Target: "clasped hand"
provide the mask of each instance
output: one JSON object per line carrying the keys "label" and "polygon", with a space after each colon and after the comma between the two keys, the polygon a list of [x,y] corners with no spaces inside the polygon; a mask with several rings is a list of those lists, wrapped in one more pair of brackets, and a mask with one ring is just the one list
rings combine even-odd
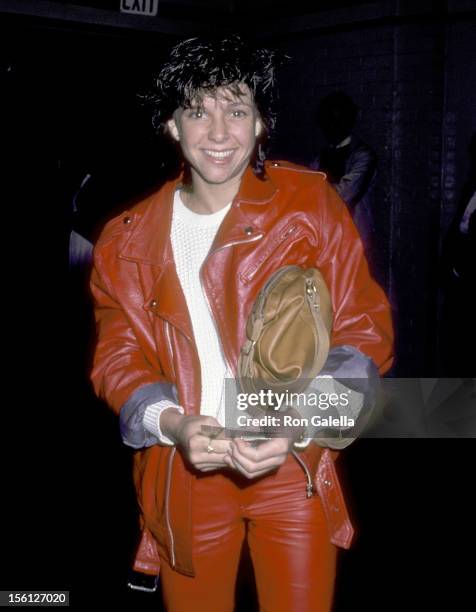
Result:
{"label": "clasped hand", "polygon": [[181,415],[177,412],[170,420],[166,410],[161,425],[162,431],[172,438],[181,449],[184,455],[195,468],[203,472],[207,472],[219,469],[225,465],[239,472],[249,479],[256,478],[274,470],[283,464],[292,445],[293,440],[289,438],[273,438],[254,446],[249,442],[243,439],[226,439],[223,432],[216,437],[205,434],[207,427],[214,428],[220,428],[219,422],[212,417],[205,416]]}

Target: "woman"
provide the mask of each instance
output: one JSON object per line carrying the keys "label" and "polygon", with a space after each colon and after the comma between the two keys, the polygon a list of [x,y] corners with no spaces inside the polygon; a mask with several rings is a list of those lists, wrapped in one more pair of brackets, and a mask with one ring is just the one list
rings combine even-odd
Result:
{"label": "woman", "polygon": [[118,414],[124,443],[136,448],[134,473],[144,535],[141,570],[159,569],[153,554],[158,553],[165,607],[171,610],[233,610],[235,580],[243,539],[247,538],[255,573],[260,606],[264,610],[327,610],[331,608],[337,547],[331,543],[320,498],[306,485],[316,472],[322,450],[314,441],[305,446],[290,437],[274,438],[255,447],[246,441],[206,433],[224,425],[224,381],[235,376],[240,349],[246,339],[245,325],[255,297],[270,274],[285,264],[320,268],[329,287],[334,307],[334,327],[327,371],[335,374],[341,367],[363,378],[377,368],[383,373],[391,364],[391,323],[387,300],[368,272],[359,238],[342,201],[319,173],[285,163],[264,161],[264,142],[275,124],[272,109],[276,57],[271,51],[249,49],[237,35],[220,40],[190,39],[176,46],[155,80],[155,89],[148,98],[154,109],[154,123],[175,142],[183,161],[181,173],[133,209],[108,223],[96,247],[92,286],[96,302],[98,341],[92,377],[96,390]]}

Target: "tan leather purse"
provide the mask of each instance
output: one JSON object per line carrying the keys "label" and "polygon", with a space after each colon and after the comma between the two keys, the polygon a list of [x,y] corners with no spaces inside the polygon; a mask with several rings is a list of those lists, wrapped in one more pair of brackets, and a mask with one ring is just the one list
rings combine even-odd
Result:
{"label": "tan leather purse", "polygon": [[274,391],[287,390],[297,392],[303,390],[312,378],[319,373],[327,359],[333,318],[330,295],[322,274],[315,268],[303,269],[293,264],[279,269],[272,275],[260,291],[248,318],[246,330],[247,339],[241,350],[238,366],[238,373],[242,390],[248,393],[254,393],[264,388]]}

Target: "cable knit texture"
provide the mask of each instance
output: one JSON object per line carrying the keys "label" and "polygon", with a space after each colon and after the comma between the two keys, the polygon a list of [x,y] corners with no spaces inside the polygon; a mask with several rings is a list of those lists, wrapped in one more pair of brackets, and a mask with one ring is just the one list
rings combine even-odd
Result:
{"label": "cable knit texture", "polygon": [[148,406],[144,414],[143,421],[144,427],[151,433],[156,436],[161,444],[172,446],[175,442],[163,433],[160,426],[160,417],[163,411],[169,408],[175,408],[183,415],[184,411],[182,407],[168,400],[162,400],[149,406]]}
{"label": "cable knit texture", "polygon": [[[232,378],[232,374],[227,369],[218,335],[200,280],[200,269],[209,251],[219,227],[232,204],[230,203],[219,211],[211,214],[198,214],[192,211],[183,204],[179,191],[176,190],[174,198],[171,239],[177,273],[187,302],[200,361],[202,383],[200,413],[204,415],[213,416],[224,426],[225,422],[224,407],[224,382],[226,377]],[[143,421],[146,428],[157,436],[163,444],[170,444],[169,439],[162,435],[159,425],[160,413],[168,406],[152,406],[147,408]]]}

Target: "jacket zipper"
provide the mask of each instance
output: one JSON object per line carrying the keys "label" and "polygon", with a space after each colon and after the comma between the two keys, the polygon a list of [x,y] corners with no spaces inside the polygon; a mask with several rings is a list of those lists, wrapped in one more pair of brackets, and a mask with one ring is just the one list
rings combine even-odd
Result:
{"label": "jacket zipper", "polygon": [[170,335],[170,329],[169,322],[165,320],[164,323],[164,327],[166,339],[166,342],[170,358],[172,373],[175,380],[175,375],[175,371],[173,357],[173,352],[171,340]]}
{"label": "jacket zipper", "polygon": [[233,241],[225,244],[214,250],[213,253],[208,254],[206,260],[211,255],[225,248],[239,244],[242,244],[250,242],[254,242],[262,238],[264,234],[261,233],[251,238]]}
{"label": "jacket zipper", "polygon": [[311,475],[307,466],[303,460],[299,456],[297,452],[293,450],[292,453],[305,471],[307,481],[306,486],[306,497],[309,498],[313,496],[314,492],[314,486],[312,480]]}
{"label": "jacket zipper", "polygon": [[[311,498],[314,493],[314,487],[310,473],[308,468],[304,461],[301,459],[296,451],[292,451],[296,459],[300,463],[304,470],[306,475],[307,480],[306,489],[306,494],[307,498]],[[316,319],[317,316],[314,309],[319,307],[318,306],[315,301],[317,294],[316,287],[312,284],[313,285],[307,285],[306,290],[306,296],[310,305],[313,318]],[[307,290],[308,286],[310,291]]]}
{"label": "jacket zipper", "polygon": [[265,258],[256,264],[256,267],[251,269],[252,270],[243,276],[247,281],[251,281],[260,267],[263,262],[268,259],[271,254],[277,251],[280,246],[285,242],[290,235],[294,233],[298,230],[297,235],[301,233],[302,229],[295,224],[293,224],[284,231],[274,243],[272,249],[266,254]]}
{"label": "jacket zipper", "polygon": [[169,505],[171,478],[172,465],[176,450],[176,447],[174,446],[171,451],[168,462],[167,473],[166,489],[165,500],[165,515],[167,528],[169,535],[170,542],[171,564],[174,568],[175,564],[174,537],[170,522]]}
{"label": "jacket zipper", "polygon": [[[171,474],[173,458],[176,450],[175,446],[171,451],[168,464],[167,473],[165,504],[166,521],[167,529],[169,534],[172,566],[176,565],[175,564],[174,538],[170,523],[169,507],[169,503],[171,480]],[[175,378],[173,359],[173,354],[170,336],[170,329],[168,321],[164,321],[164,327],[166,339],[166,343],[171,363],[171,367],[174,378]]]}

